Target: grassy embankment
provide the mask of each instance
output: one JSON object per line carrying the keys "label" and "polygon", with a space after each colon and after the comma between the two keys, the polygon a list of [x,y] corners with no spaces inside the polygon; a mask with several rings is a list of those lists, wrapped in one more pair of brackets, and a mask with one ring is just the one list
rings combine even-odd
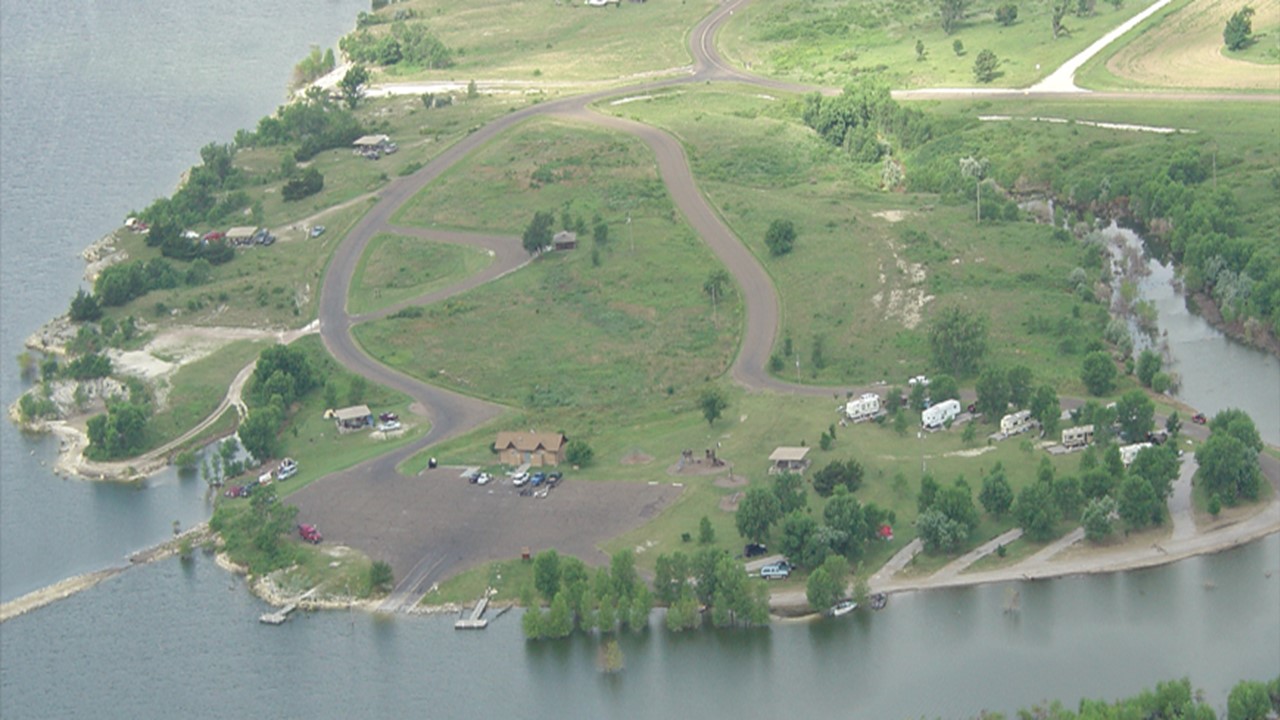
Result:
{"label": "grassy embankment", "polygon": [[1193,3],[1189,0],[1177,0],[1128,32],[1086,64],[1077,75],[1077,84],[1091,89],[1106,90],[1159,89],[1253,91],[1274,93],[1280,91],[1280,78],[1274,66],[1280,62],[1280,3],[1270,2],[1254,5],[1257,12],[1253,20],[1256,42],[1239,51],[1228,51],[1223,44],[1223,28],[1228,17],[1243,6],[1239,3],[1217,0]]}
{"label": "grassy embankment", "polygon": [[171,378],[165,408],[151,417],[148,450],[153,449],[173,440],[201,422],[213,412],[225,397],[236,374],[254,360],[267,344],[261,341],[237,341],[218,350],[206,357],[182,367]]}
{"label": "grassy embankment", "polygon": [[374,237],[359,262],[353,277],[347,311],[356,314],[377,310],[469,277],[487,265],[491,261],[483,250],[427,241],[422,239],[382,233]]}
{"label": "grassy embankment", "polygon": [[[250,148],[238,151],[233,164],[249,175],[244,190],[262,206],[262,225],[271,229],[280,239],[274,246],[239,249],[235,260],[213,268],[211,282],[198,286],[153,291],[125,305],[106,309],[107,316],[119,320],[130,314],[162,327],[178,325],[301,327],[316,316],[320,283],[329,257],[342,238],[372,204],[372,194],[397,177],[410,174],[476,127],[508,111],[516,101],[498,98],[459,99],[455,105],[426,111],[418,97],[404,97],[364,102],[356,113],[371,132],[387,133],[402,147],[398,153],[375,162],[355,155],[346,147],[322,152],[307,164],[325,175],[325,188],[315,195],[288,204],[282,200],[280,190],[286,180],[280,173],[281,159],[295,147]],[[145,247],[145,237],[120,229],[118,245],[134,261],[162,257],[158,248]],[[318,238],[310,238],[306,230],[314,224],[326,224],[327,232]],[[225,231],[227,227],[191,227],[194,232]],[[174,266],[185,273],[186,263],[174,262]],[[253,224],[247,216],[243,224]]]}
{"label": "grassy embankment", "polygon": [[[721,46],[727,57],[757,73],[831,86],[842,86],[858,75],[879,74],[895,88],[966,87],[977,85],[973,72],[974,60],[982,49],[990,49],[1000,59],[999,74],[990,85],[997,87],[1024,87],[1032,84],[1151,3],[1128,2],[1117,8],[1099,1],[1093,14],[1084,18],[1071,14],[1062,21],[1071,34],[1052,38],[1050,3],[1017,3],[1017,21],[1007,28],[994,21],[995,10],[1006,3],[1002,0],[982,0],[971,5],[966,17],[949,36],[943,31],[937,2],[889,0],[853,4],[828,0],[780,0],[776,2],[750,4],[731,19],[722,33]],[[916,41],[924,43],[925,59],[917,60]],[[960,55],[952,48],[957,39],[964,45]]]}
{"label": "grassy embankment", "polygon": [[[690,64],[685,34],[716,5],[709,0],[685,0],[679,3],[637,4],[627,2],[604,8],[587,7],[581,2],[549,3],[522,2],[514,5],[508,0],[477,0],[462,6],[441,0],[413,0],[388,6],[381,14],[389,15],[406,10],[414,11],[454,54],[454,66],[440,71],[397,66],[381,69],[376,78],[390,80],[495,80],[524,81],[536,86],[541,81],[578,82],[611,80],[646,73],[662,73]],[[389,31],[388,24],[369,28],[374,34]]]}

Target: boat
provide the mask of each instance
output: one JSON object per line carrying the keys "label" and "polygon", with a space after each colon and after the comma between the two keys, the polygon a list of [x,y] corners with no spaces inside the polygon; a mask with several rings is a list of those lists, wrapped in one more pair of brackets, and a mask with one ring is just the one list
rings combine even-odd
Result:
{"label": "boat", "polygon": [[856,602],[850,599],[844,599],[829,609],[828,614],[832,617],[839,617],[849,613],[856,609],[858,605]]}

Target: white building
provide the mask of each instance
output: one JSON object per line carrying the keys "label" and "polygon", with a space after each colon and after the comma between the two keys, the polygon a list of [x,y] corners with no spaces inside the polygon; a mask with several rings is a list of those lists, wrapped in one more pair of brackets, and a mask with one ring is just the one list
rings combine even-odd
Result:
{"label": "white building", "polygon": [[881,411],[881,400],[878,394],[872,393],[866,393],[855,399],[849,400],[844,409],[844,413],[849,420],[857,422],[873,418]]}
{"label": "white building", "polygon": [[959,401],[954,399],[949,399],[929,407],[921,413],[922,425],[928,429],[934,429],[942,426],[959,415],[961,408]]}
{"label": "white building", "polygon": [[1029,429],[1031,422],[1031,418],[1030,411],[1025,410],[1006,415],[1000,420],[1000,431],[1007,436],[1009,436],[1021,433]]}

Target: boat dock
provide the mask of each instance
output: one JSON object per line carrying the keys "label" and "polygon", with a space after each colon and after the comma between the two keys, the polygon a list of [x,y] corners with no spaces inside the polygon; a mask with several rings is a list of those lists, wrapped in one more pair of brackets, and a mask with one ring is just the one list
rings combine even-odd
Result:
{"label": "boat dock", "polygon": [[488,621],[482,617],[488,606],[489,600],[489,593],[486,592],[484,596],[480,599],[468,617],[459,619],[455,623],[455,629],[483,629],[487,627]]}
{"label": "boat dock", "polygon": [[280,625],[287,621],[289,616],[299,605],[304,600],[310,597],[318,588],[318,586],[308,591],[293,601],[285,605],[274,612],[266,613],[260,616],[259,620],[261,624],[276,625]]}

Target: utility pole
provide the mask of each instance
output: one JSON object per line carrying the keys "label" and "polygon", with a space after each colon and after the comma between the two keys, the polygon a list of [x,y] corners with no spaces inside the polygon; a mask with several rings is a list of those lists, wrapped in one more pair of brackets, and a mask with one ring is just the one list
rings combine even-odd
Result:
{"label": "utility pole", "polygon": [[627,225],[631,252],[634,253],[634,238],[633,231],[631,227],[631,217],[630,213],[627,214],[626,225]]}

